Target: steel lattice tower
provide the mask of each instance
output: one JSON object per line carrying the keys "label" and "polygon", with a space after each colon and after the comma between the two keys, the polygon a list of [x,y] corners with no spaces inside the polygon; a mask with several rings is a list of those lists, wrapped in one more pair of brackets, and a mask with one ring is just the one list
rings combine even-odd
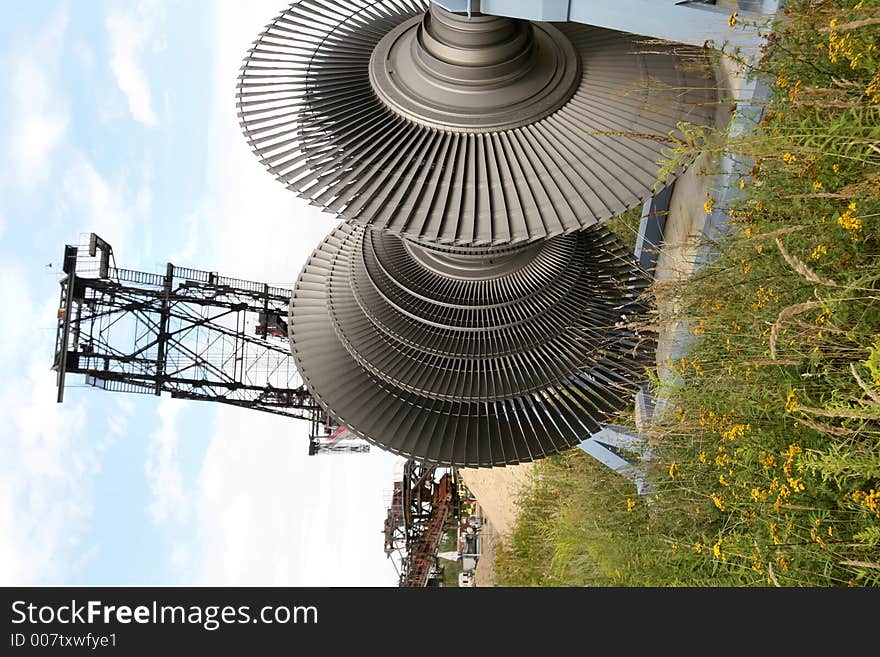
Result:
{"label": "steel lattice tower", "polygon": [[291,290],[260,283],[221,276],[214,272],[184,268],[168,263],[164,275],[116,268],[111,245],[93,233],[85,246],[65,246],[54,363],[57,374],[58,402],[62,402],[68,374],[83,374],[85,384],[110,391],[159,395],[165,391],[175,398],[213,401],[316,422],[324,415],[305,388],[291,357],[285,324]]}

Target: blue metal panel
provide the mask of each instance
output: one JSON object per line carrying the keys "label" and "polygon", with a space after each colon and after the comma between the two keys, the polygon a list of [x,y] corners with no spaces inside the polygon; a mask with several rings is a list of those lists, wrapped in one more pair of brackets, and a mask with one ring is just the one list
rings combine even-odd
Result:
{"label": "blue metal panel", "polygon": [[488,14],[539,21],[567,21],[569,13],[569,0],[483,0],[479,2],[475,0],[434,0],[436,4],[450,11],[459,12],[478,11]]}
{"label": "blue metal panel", "polygon": [[709,40],[719,47],[726,43],[731,47],[754,49],[761,39],[757,30],[744,28],[742,24],[754,22],[765,24],[773,17],[779,6],[779,0],[738,0],[740,25],[732,28],[727,23],[731,8],[678,0],[481,0],[435,0],[437,4],[449,10],[458,12],[479,11],[490,14],[543,21],[572,21],[651,37],[701,46]]}
{"label": "blue metal panel", "polygon": [[[741,26],[731,27],[727,23],[731,10],[690,3],[684,4],[677,0],[615,0],[611,2],[602,2],[595,0],[571,0],[569,20],[661,39],[701,46],[708,40],[719,47],[726,42],[732,47],[752,49],[758,45],[760,37],[755,29],[746,29]],[[740,12],[740,23],[756,21],[765,22],[775,10],[775,1],[771,10],[765,13]]]}
{"label": "blue metal panel", "polygon": [[521,18],[538,21],[567,21],[569,17],[569,0],[482,0],[481,4],[483,13]]}
{"label": "blue metal panel", "polygon": [[434,0],[434,4],[438,5],[449,11],[458,12],[467,12],[471,10],[472,0]]}
{"label": "blue metal panel", "polygon": [[[579,444],[579,448],[610,469],[629,480],[634,484],[639,495],[647,495],[652,493],[653,489],[649,474],[650,470],[648,464],[650,453],[646,453],[642,460],[634,463],[622,458],[605,444],[592,438]],[[608,440],[615,433],[610,429],[604,429],[601,434],[604,439]]]}
{"label": "blue metal panel", "polygon": [[669,185],[644,203],[635,250],[635,254],[640,264],[647,272],[653,276],[655,270],[669,209],[673,185]]}

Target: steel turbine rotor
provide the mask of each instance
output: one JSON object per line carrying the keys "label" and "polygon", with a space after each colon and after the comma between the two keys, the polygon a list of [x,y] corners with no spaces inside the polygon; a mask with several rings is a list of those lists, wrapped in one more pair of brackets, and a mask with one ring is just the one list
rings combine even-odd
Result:
{"label": "steel turbine rotor", "polygon": [[300,275],[290,307],[290,333],[296,365],[313,394],[327,411],[360,436],[390,451],[426,462],[472,466],[497,466],[534,460],[573,446],[589,437],[630,403],[654,351],[653,336],[636,329],[648,307],[642,296],[649,281],[616,237],[601,226],[503,253],[427,249],[386,232],[343,223],[317,248]]}
{"label": "steel turbine rotor", "polygon": [[653,43],[646,49],[637,36],[575,23],[538,23],[481,14],[456,14],[422,0],[298,0],[276,18],[258,38],[243,64],[238,83],[238,104],[243,132],[258,158],[278,180],[300,196],[345,220],[318,246],[300,274],[290,306],[289,329],[295,363],[314,398],[342,424],[369,441],[391,451],[430,464],[489,467],[535,460],[581,443],[631,405],[654,358],[655,335],[640,329],[651,306],[644,296],[650,280],[618,238],[600,223],[652,197],[665,138],[687,123],[713,124],[717,88],[700,49]]}
{"label": "steel turbine rotor", "polygon": [[699,49],[659,44],[645,48],[634,35],[573,23],[538,23],[476,14],[468,18],[420,0],[303,0],[293,3],[269,25],[248,54],[238,80],[238,105],[242,129],[255,154],[278,180],[310,202],[353,222],[380,228],[422,242],[463,246],[520,244],[581,230],[636,206],[651,196],[664,142],[632,134],[667,136],[681,122],[714,123],[715,85]]}

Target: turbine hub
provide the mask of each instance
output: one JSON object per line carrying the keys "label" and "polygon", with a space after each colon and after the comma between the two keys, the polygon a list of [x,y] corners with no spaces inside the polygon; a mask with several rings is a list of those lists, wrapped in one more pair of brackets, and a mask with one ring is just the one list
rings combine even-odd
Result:
{"label": "turbine hub", "polygon": [[369,68],[371,85],[382,102],[398,114],[420,124],[445,130],[475,133],[516,128],[536,121],[554,112],[572,97],[581,79],[580,57],[571,42],[560,30],[549,24],[481,14],[464,15],[450,12],[433,3],[424,15],[413,17],[393,29],[378,42],[372,54]]}

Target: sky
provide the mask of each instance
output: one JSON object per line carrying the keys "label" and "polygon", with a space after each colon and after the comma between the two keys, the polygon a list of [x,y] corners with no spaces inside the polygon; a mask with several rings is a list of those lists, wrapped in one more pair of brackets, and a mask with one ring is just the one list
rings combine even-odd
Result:
{"label": "sky", "polygon": [[0,98],[0,355],[0,542],[0,585],[397,586],[397,572],[383,551],[382,526],[393,480],[401,473],[402,459],[374,447],[369,454],[308,457],[307,423],[218,404],[100,391],[83,385],[71,374],[63,403],[59,405],[52,367],[62,251],[93,231],[111,244],[119,267],[163,274],[167,262],[291,288],[309,254],[337,222],[284,189],[258,162],[240,133],[235,105],[235,80],[245,52],[264,26],[285,8],[284,0],[42,1],[5,4],[0,33]]}

